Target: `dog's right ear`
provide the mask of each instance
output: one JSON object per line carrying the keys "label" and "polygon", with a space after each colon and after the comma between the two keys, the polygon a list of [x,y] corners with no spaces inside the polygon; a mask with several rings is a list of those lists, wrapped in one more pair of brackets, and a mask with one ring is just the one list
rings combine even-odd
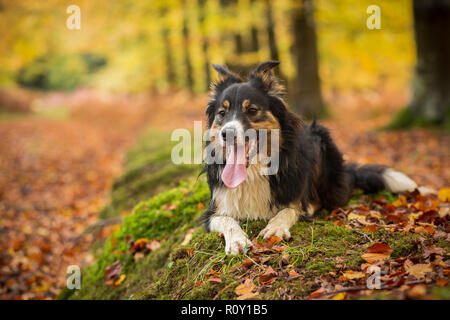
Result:
{"label": "dog's right ear", "polygon": [[211,92],[213,96],[217,94],[218,92],[222,91],[227,87],[234,83],[238,83],[243,82],[242,78],[241,78],[236,74],[230,71],[227,67],[222,65],[212,64],[212,67],[217,71],[219,76],[217,80],[211,84]]}

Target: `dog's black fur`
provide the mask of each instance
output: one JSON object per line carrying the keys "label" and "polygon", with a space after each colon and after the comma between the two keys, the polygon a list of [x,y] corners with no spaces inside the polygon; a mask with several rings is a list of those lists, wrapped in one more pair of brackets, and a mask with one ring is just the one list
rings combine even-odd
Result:
{"label": "dog's black fur", "polygon": [[[269,180],[271,193],[271,203],[278,208],[288,207],[293,203],[301,204],[305,211],[311,203],[316,209],[322,207],[330,210],[336,207],[345,205],[349,200],[354,188],[359,188],[368,193],[377,192],[386,188],[383,173],[387,168],[381,165],[366,165],[360,166],[352,163],[346,164],[341,153],[331,138],[329,130],[315,122],[309,125],[305,123],[295,114],[288,110],[283,99],[283,88],[279,83],[277,79],[272,76],[271,69],[279,63],[270,61],[260,65],[255,71],[251,73],[247,82],[224,67],[213,65],[219,74],[219,80],[213,85],[211,97],[206,112],[208,119],[208,128],[226,123],[227,117],[218,116],[218,112],[224,99],[229,99],[236,109],[241,101],[247,99],[257,102],[263,112],[263,116],[272,114],[278,122],[281,135],[281,142],[279,168],[277,174],[266,176]],[[205,169],[212,196],[220,188],[226,188],[220,178],[224,165],[220,164],[208,164]],[[210,218],[216,211],[217,205],[213,199],[204,217],[208,231]],[[244,115],[242,111],[236,110],[237,114],[246,129],[253,126],[249,121],[251,117]]]}

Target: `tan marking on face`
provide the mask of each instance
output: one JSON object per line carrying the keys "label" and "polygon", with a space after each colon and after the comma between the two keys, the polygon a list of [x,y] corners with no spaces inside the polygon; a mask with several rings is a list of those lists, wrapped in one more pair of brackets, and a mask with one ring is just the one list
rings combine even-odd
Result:
{"label": "tan marking on face", "polygon": [[[279,122],[275,116],[269,111],[266,111],[265,114],[266,115],[268,119],[266,121],[258,122],[254,122],[250,121],[250,124],[253,129],[257,130],[262,129],[266,129],[267,131],[267,149],[268,155],[271,155],[271,130],[275,130],[276,129],[280,130],[281,128]],[[278,136],[279,136],[279,148],[281,148],[283,143],[281,132],[280,132]]]}
{"label": "tan marking on face", "polygon": [[224,100],[222,104],[224,108],[228,110],[230,108],[230,104],[229,100]]}
{"label": "tan marking on face", "polygon": [[256,122],[250,121],[251,127],[256,130],[261,129],[265,129],[269,130],[274,129],[280,129],[280,125],[278,120],[277,119],[270,111],[266,111],[265,114],[266,115],[268,119],[264,121],[258,122]]}
{"label": "tan marking on face", "polygon": [[242,106],[244,110],[250,105],[250,101],[251,100],[247,99],[242,102]]}

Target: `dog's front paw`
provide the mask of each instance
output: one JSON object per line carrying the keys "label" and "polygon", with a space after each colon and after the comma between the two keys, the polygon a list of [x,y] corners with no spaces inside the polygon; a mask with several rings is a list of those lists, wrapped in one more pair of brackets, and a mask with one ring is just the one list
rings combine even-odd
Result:
{"label": "dog's front paw", "polygon": [[276,236],[280,238],[285,240],[289,240],[291,237],[291,235],[287,226],[281,224],[273,223],[269,223],[259,234],[259,236],[264,238],[265,239],[266,239],[272,236]]}
{"label": "dog's front paw", "polygon": [[235,232],[234,234],[233,232],[229,238],[230,239],[226,239],[226,243],[225,250],[226,254],[230,254],[235,255],[244,253],[247,246],[251,248],[252,244],[245,234],[244,232]]}

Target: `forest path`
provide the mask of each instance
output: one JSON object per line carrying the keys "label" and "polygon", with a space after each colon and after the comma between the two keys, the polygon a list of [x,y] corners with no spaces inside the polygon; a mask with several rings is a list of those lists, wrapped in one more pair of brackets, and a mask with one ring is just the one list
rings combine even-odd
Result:
{"label": "forest path", "polygon": [[[107,237],[115,227],[104,228],[98,235],[89,235],[74,241],[86,227],[96,222],[100,211],[108,201],[108,193],[115,178],[120,175],[125,153],[142,129],[150,125],[167,130],[183,127],[192,130],[194,120],[203,119],[203,110],[207,97],[203,96],[193,98],[186,93],[179,93],[162,96],[129,97],[106,96],[98,97],[87,91],[78,91],[73,94],[53,94],[41,101],[42,105],[67,105],[69,116],[58,119],[43,117],[26,117],[0,122],[0,299],[44,299],[53,298],[64,284],[66,269],[69,265],[85,266],[94,260],[90,248],[97,238]],[[371,130],[386,124],[392,115],[406,100],[404,96],[371,96],[363,98],[328,99],[334,103],[331,111],[335,118],[322,122],[329,127],[338,145],[345,153],[347,159],[363,163],[372,162],[390,165],[408,174],[422,185],[428,185],[436,189],[449,185],[450,174],[448,166],[450,138],[449,134],[435,133],[424,130],[414,130],[402,132],[375,132]]]}

